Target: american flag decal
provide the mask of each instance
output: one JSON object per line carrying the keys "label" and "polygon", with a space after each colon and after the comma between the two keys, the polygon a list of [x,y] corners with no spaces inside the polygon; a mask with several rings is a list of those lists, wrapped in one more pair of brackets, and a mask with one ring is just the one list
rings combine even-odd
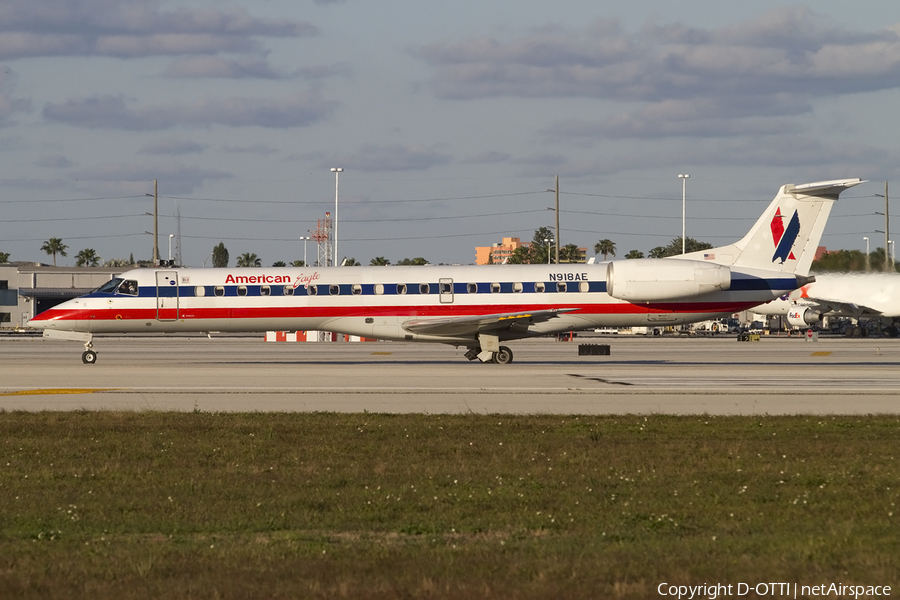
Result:
{"label": "american flag decal", "polygon": [[715,254],[713,253],[704,253],[704,260],[714,260],[715,258]]}

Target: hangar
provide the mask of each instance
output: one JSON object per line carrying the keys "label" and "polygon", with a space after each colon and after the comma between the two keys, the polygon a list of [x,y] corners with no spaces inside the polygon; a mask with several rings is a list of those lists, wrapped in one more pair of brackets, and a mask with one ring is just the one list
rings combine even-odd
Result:
{"label": "hangar", "polygon": [[57,267],[31,262],[0,263],[0,329],[11,328],[22,328],[27,321],[37,314],[64,301],[83,295],[98,287],[119,273],[133,267]]}

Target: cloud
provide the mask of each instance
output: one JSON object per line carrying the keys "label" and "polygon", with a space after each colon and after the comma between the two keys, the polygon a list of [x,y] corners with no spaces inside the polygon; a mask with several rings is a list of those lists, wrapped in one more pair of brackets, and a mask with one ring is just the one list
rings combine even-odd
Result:
{"label": "cloud", "polygon": [[450,157],[434,150],[420,145],[409,145],[394,144],[385,146],[372,144],[364,146],[354,154],[333,160],[328,164],[340,164],[349,169],[356,169],[366,171],[385,171],[424,170],[434,166],[449,163]]}
{"label": "cloud", "polygon": [[261,156],[266,156],[280,152],[280,150],[269,145],[259,143],[247,146],[223,145],[221,148],[222,151],[230,153],[241,154],[253,154]]}
{"label": "cloud", "polygon": [[657,101],[674,98],[696,98],[719,94],[734,96],[747,92],[759,98],[759,91],[842,94],[900,86],[900,36],[888,29],[872,33],[850,32],[827,26],[807,9],[779,9],[737,26],[707,31],[682,26],[648,27],[638,34],[628,34],[614,21],[599,21],[580,32],[548,27],[507,43],[490,38],[431,44],[418,49],[415,54],[434,68],[434,87],[441,97],[465,99],[498,96],[542,97],[592,97],[619,100]]}
{"label": "cloud", "polygon": [[246,52],[255,49],[254,37],[286,38],[318,35],[318,29],[307,22],[287,19],[267,20],[254,18],[241,8],[221,9],[216,8],[163,10],[158,2],[138,0],[83,0],[77,1],[51,0],[36,2],[29,0],[5,0],[0,7],[0,59],[8,59],[47,56],[109,56],[123,58],[186,54],[207,54],[221,52]]}
{"label": "cloud", "polygon": [[195,56],[176,60],[171,63],[163,72],[164,77],[179,78],[217,78],[240,79],[248,78],[267,79],[281,79],[282,77],[273,70],[264,59],[251,57],[232,59],[228,59],[217,56]]}
{"label": "cloud", "polygon": [[510,40],[484,38],[434,43],[419,48],[413,53],[433,69],[432,87],[439,97],[462,100],[493,97],[593,98],[629,104],[628,110],[598,122],[563,121],[547,129],[546,135],[604,138],[642,138],[683,135],[709,137],[746,133],[769,134],[787,126],[790,118],[811,113],[814,99],[900,88],[900,28],[863,32],[846,30],[802,7],[772,10],[754,19],[731,26],[707,30],[678,24],[662,26],[649,24],[636,34],[624,31],[616,20],[600,20],[580,30],[546,27]]}
{"label": "cloud", "polygon": [[196,154],[202,152],[206,146],[190,140],[170,138],[152,142],[141,148],[138,152],[145,154],[174,155]]}
{"label": "cloud", "polygon": [[333,64],[317,65],[301,68],[296,71],[296,74],[306,80],[318,80],[338,76],[347,76],[351,74],[352,70],[349,64],[345,62],[339,62]]}
{"label": "cloud", "polygon": [[181,125],[204,125],[220,124],[234,126],[255,126],[273,128],[306,126],[327,119],[337,106],[336,102],[323,99],[316,94],[309,93],[272,99],[241,98],[235,97],[222,100],[200,100],[191,104],[169,104],[131,108],[122,95],[105,95],[44,106],[43,117],[49,121],[94,129],[148,130],[162,130]]}
{"label": "cloud", "polygon": [[7,126],[12,124],[11,116],[17,112],[28,112],[31,108],[31,103],[28,99],[14,98],[12,92],[17,78],[14,72],[4,66],[0,66],[0,127]]}
{"label": "cloud", "polygon": [[80,170],[73,174],[85,188],[93,191],[129,195],[153,193],[153,179],[158,180],[159,194],[188,194],[201,187],[208,180],[221,180],[231,178],[231,174],[213,169],[205,169],[176,162],[150,162],[146,163],[127,163],[98,165]]}
{"label": "cloud", "polygon": [[38,158],[34,163],[36,166],[57,169],[69,168],[75,165],[70,159],[61,155],[49,155]]}
{"label": "cloud", "polygon": [[506,153],[494,151],[487,151],[462,161],[465,164],[494,164],[508,161],[510,159],[510,155]]}
{"label": "cloud", "polygon": [[632,111],[624,111],[598,121],[575,119],[560,120],[549,126],[541,132],[550,138],[587,139],[611,138],[616,139],[630,138],[651,139],[680,136],[706,137],[710,138],[740,135],[752,135],[757,136],[796,133],[800,126],[789,118],[810,112],[812,108],[807,98],[799,98],[782,94],[775,94],[758,99],[746,97],[733,101],[729,99],[705,98],[692,101],[684,100],[669,100],[646,104]]}

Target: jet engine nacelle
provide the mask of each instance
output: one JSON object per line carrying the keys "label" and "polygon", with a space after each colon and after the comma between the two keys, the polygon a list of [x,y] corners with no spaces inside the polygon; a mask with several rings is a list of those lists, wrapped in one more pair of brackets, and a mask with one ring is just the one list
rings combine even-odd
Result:
{"label": "jet engine nacelle", "polygon": [[820,321],[822,317],[821,313],[810,308],[796,308],[791,310],[787,314],[787,318],[788,322],[791,326],[802,327],[816,323]]}
{"label": "jet engine nacelle", "polygon": [[731,269],[722,265],[691,260],[667,259],[630,259],[609,263],[607,270],[607,293],[614,298],[632,302],[652,302],[681,299],[718,291],[729,290],[731,282]]}

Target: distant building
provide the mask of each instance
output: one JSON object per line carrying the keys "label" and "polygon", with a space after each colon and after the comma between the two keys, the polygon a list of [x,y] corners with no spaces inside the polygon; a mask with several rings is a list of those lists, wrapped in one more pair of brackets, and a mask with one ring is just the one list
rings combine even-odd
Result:
{"label": "distant building", "polygon": [[503,264],[515,251],[518,247],[529,247],[531,243],[525,242],[521,242],[519,237],[503,237],[502,242],[486,247],[476,247],[476,264],[480,265],[493,264]]}
{"label": "distant building", "polygon": [[0,265],[0,328],[22,328],[26,322],[37,314],[62,302],[88,293],[130,267],[54,267],[37,263],[15,262]]}
{"label": "distant building", "polygon": [[[512,256],[516,249],[522,247],[527,248],[532,244],[529,242],[521,242],[519,237],[504,237],[501,242],[487,247],[476,247],[476,264],[480,265],[491,264],[503,264],[506,260]],[[577,259],[573,261],[569,260],[561,260],[562,263],[585,263],[587,259],[587,248],[579,246]]]}

